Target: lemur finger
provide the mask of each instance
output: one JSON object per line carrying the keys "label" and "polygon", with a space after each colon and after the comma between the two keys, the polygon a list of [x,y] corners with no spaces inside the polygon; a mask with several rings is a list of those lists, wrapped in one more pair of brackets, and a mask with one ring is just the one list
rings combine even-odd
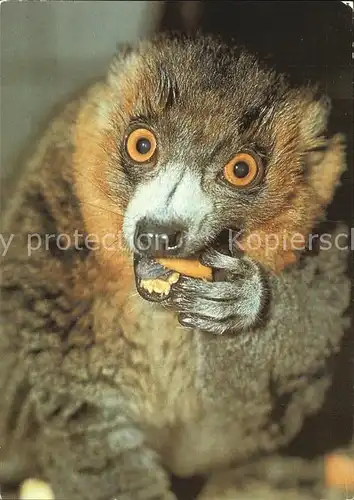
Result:
{"label": "lemur finger", "polygon": [[217,320],[222,320],[234,315],[239,308],[234,301],[217,301],[195,296],[181,294],[174,297],[174,304],[180,312],[194,315],[201,314],[206,317],[213,318]]}
{"label": "lemur finger", "polygon": [[187,328],[199,329],[207,333],[210,333],[216,335],[221,335],[238,331],[241,331],[244,327],[242,322],[239,318],[235,317],[230,318],[224,321],[217,321],[201,316],[192,316],[181,314],[179,317],[179,321],[181,325]]}
{"label": "lemur finger", "polygon": [[260,271],[256,268],[254,272],[247,276],[234,277],[233,281],[209,282],[205,282],[188,278],[182,278],[175,286],[173,295],[183,294],[189,297],[197,296],[218,301],[242,300],[256,304],[261,299],[265,292],[265,282]]}
{"label": "lemur finger", "polygon": [[209,248],[201,255],[200,260],[204,265],[220,269],[237,269],[238,263],[240,259],[236,258],[223,254],[212,248]]}
{"label": "lemur finger", "polygon": [[250,325],[255,322],[259,314],[261,305],[261,297],[258,295],[240,295],[238,299],[224,300],[209,299],[191,294],[176,294],[173,299],[173,303],[179,312],[195,315],[202,315],[219,321],[234,316],[239,316],[244,324],[248,324]]}
{"label": "lemur finger", "polygon": [[206,298],[220,300],[230,300],[238,298],[240,294],[239,289],[239,285],[231,282],[208,282],[191,278],[181,277],[178,283],[174,287],[174,292],[176,293],[183,292],[198,295]]}
{"label": "lemur finger", "polygon": [[[200,258],[201,262],[205,265],[209,266],[215,269],[219,269],[227,271],[233,274],[245,276],[250,276],[254,273],[259,271],[259,267],[255,262],[250,259],[246,257],[232,257],[220,253],[214,249],[208,249]],[[227,280],[232,279],[231,277],[226,276],[223,280]]]}

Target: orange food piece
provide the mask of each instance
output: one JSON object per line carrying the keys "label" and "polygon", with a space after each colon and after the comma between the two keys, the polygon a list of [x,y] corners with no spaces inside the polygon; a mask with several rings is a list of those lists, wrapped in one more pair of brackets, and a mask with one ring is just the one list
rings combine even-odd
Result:
{"label": "orange food piece", "polygon": [[160,258],[156,259],[160,264],[167,268],[175,271],[179,273],[190,277],[204,279],[208,281],[212,281],[212,269],[200,263],[199,260],[195,259]]}
{"label": "orange food piece", "polygon": [[327,456],[325,460],[325,477],[327,486],[347,490],[354,487],[354,459],[351,458],[344,455],[337,454],[333,454]]}

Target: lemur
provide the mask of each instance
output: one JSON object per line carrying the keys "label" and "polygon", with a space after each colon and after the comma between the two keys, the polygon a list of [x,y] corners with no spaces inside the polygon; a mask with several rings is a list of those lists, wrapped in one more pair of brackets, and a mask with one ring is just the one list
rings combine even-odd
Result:
{"label": "lemur", "polygon": [[[49,124],[25,168],[14,196],[7,205],[3,226],[9,246],[2,259],[1,307],[0,422],[1,484],[35,475],[49,481],[56,499],[95,500],[175,500],[168,474],[187,477],[199,474],[211,478],[274,454],[300,431],[305,418],[319,409],[331,380],[331,363],[348,322],[345,312],[349,302],[350,282],[346,275],[347,253],[334,245],[311,252],[304,250],[279,260],[279,252],[267,253],[264,242],[257,248],[248,243],[244,235],[308,232],[315,223],[313,211],[324,213],[346,164],[342,136],[325,137],[330,106],[312,86],[293,88],[284,76],[265,66],[246,51],[201,34],[193,38],[160,35],[119,50],[104,79],[98,81],[70,101]],[[162,297],[141,285],[143,279],[172,276],[157,258],[194,259],[214,271],[212,281],[175,274],[168,294]],[[226,230],[241,233],[241,241],[226,251],[219,242]],[[233,496],[226,496],[225,484],[208,495],[208,484],[198,499],[239,498],[236,486]],[[168,244],[143,246],[145,235]],[[337,226],[331,237],[342,234]]]}

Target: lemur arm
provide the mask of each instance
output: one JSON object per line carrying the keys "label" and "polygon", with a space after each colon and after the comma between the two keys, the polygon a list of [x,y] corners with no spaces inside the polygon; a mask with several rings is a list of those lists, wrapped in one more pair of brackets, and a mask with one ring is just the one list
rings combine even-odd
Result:
{"label": "lemur arm", "polygon": [[[72,498],[76,500],[110,500],[114,499],[171,500],[175,497],[169,490],[168,478],[156,455],[144,441],[144,437],[126,411],[121,385],[112,379],[115,369],[121,368],[124,354],[118,345],[117,318],[112,318],[110,325],[100,323],[94,312],[96,292],[87,278],[93,273],[93,264],[86,252],[73,249],[61,252],[54,240],[59,233],[72,236],[76,227],[84,234],[84,228],[80,216],[80,203],[72,191],[71,168],[72,137],[71,129],[77,110],[77,101],[67,106],[61,116],[50,125],[27,166],[24,182],[20,185],[6,212],[4,228],[7,236],[12,237],[8,250],[1,260],[1,280],[0,391],[2,401],[0,405],[0,482],[3,487],[9,482],[25,480],[29,475],[43,477],[51,484],[56,498]],[[112,348],[97,340],[96,333],[111,328],[114,340]]]}
{"label": "lemur arm", "polygon": [[[144,436],[127,414],[123,394],[120,401],[119,383],[112,380],[109,349],[103,345],[93,345],[90,303],[74,303],[71,298],[70,281],[65,278],[65,270],[59,262],[41,259],[39,255],[31,260],[10,259],[4,264],[2,272],[2,319],[5,325],[1,337],[1,357],[6,360],[0,364],[0,384],[3,402],[0,406],[1,449],[3,474],[2,485],[12,477],[19,479],[20,472],[44,475],[51,485],[56,498],[67,498],[101,500],[131,498],[171,500],[175,497],[170,493],[167,474],[159,463],[157,455],[144,443]],[[27,456],[28,461],[36,460],[38,469],[29,464],[16,471],[19,456],[27,452],[25,445],[30,433],[38,441]],[[114,364],[122,366],[117,355]]]}

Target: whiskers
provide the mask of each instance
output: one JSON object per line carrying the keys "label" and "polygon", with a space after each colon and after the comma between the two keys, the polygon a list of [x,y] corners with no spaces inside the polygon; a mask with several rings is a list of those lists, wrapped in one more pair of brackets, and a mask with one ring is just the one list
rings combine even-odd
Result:
{"label": "whiskers", "polygon": [[[133,218],[129,216],[123,211],[118,209],[119,210],[113,210],[89,202],[78,200],[78,204],[81,205],[87,205],[97,209],[99,211],[101,211],[109,214],[118,216],[119,218],[123,220],[124,219],[129,221],[133,221]],[[85,218],[86,221],[90,220],[95,217],[100,217],[101,215],[99,212],[90,214],[90,217]]]}
{"label": "whiskers", "polygon": [[[105,207],[88,202],[79,200],[78,203],[81,205],[87,205],[97,209],[98,210],[107,213],[115,215],[119,217],[124,217],[124,215],[121,211],[117,211],[108,209]],[[91,215],[93,216],[100,216],[99,212],[94,214]]]}
{"label": "whiskers", "polygon": [[82,172],[76,167],[73,164],[72,168],[75,173],[87,181],[94,187],[102,194],[109,199],[113,198],[111,196],[111,194],[107,191],[109,190],[104,189],[103,186],[95,182]]}

